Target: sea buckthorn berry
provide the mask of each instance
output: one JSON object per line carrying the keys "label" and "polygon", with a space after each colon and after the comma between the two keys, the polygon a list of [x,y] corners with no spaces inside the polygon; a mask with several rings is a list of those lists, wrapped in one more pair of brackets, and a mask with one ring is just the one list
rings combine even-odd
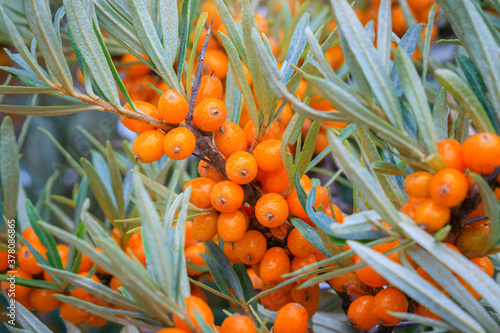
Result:
{"label": "sea buckthorn berry", "polygon": [[209,164],[203,160],[200,160],[198,167],[198,171],[200,176],[210,178],[218,182],[226,180],[226,178],[222,174],[217,171],[215,167]]}
{"label": "sea buckthorn berry", "polygon": [[247,146],[245,134],[242,128],[236,124],[229,122],[224,122],[218,129],[214,131],[214,142],[217,148],[221,154],[225,156],[229,156],[237,152],[247,150]]}
{"label": "sea buckthorn berry", "polygon": [[21,235],[26,241],[27,242],[31,244],[36,243],[41,243],[33,228],[31,226],[24,229]]}
{"label": "sea buckthorn berry", "polygon": [[[291,286],[289,285],[278,289],[260,298],[261,304],[267,309],[271,311],[277,311],[287,304],[293,302],[290,291]],[[265,285],[262,291],[265,291],[276,287],[276,284],[271,284]]]}
{"label": "sea buckthorn berry", "polygon": [[[373,268],[367,265],[363,267],[356,270],[355,272],[358,278],[364,283],[369,286],[374,287],[382,287],[388,284],[388,281],[374,270]],[[363,262],[358,256],[356,256],[354,262],[356,264]]]}
{"label": "sea buckthorn berry", "polygon": [[411,174],[406,177],[404,183],[404,188],[407,194],[410,196],[421,198],[425,198],[430,196],[430,185],[433,175],[427,172],[419,171]]}
{"label": "sea buckthorn berry", "polygon": [[[214,316],[209,306],[201,299],[195,296],[189,296],[184,299],[187,313],[188,317],[195,326],[201,331],[200,325],[196,317],[195,312],[197,312],[208,326],[210,327],[214,325]],[[193,333],[189,328],[189,326],[182,320],[174,314],[173,316],[173,320],[177,328],[181,329],[188,333]]]}
{"label": "sea buckthorn berry", "polygon": [[453,139],[442,139],[438,144],[438,152],[443,158],[445,162],[447,168],[452,168],[457,170],[463,173],[466,169],[463,157],[462,150],[462,146],[457,140]]}
{"label": "sea buckthorn berry", "polygon": [[[155,130],[156,128],[155,126],[147,124],[138,120],[129,119],[124,117],[120,117],[122,124],[128,129],[136,133],[142,133],[149,130]],[[153,118],[160,120],[161,118],[156,107],[149,103],[141,101],[134,101],[134,104],[138,110]],[[125,109],[133,110],[131,106],[127,102],[124,106]]]}
{"label": "sea buckthorn berry", "polygon": [[118,288],[122,287],[122,285],[120,281],[115,277],[117,276],[113,276],[110,281],[109,286],[111,289],[119,293],[121,293],[120,289]]}
{"label": "sea buckthorn berry", "polygon": [[367,330],[376,326],[378,322],[377,321],[377,316],[373,313],[372,309],[374,301],[374,296],[365,295],[367,296],[362,296],[353,301],[350,305],[347,314],[348,321],[356,328],[362,330]]}
{"label": "sea buckthorn berry", "polygon": [[[37,265],[38,261],[25,244],[19,251],[17,255],[17,260],[19,265],[25,272],[30,274],[35,275],[42,273],[43,269]],[[40,254],[45,258],[47,258],[46,253],[46,249],[43,245],[35,243],[36,244],[32,244],[36,251]]]}
{"label": "sea buckthorn berry", "polygon": [[430,183],[430,194],[433,201],[440,206],[451,207],[458,205],[466,198],[468,190],[467,180],[463,173],[454,169],[447,168],[441,170],[435,174]]}
{"label": "sea buckthorn berry", "polygon": [[236,211],[243,203],[244,199],[244,192],[240,185],[230,181],[223,181],[218,183],[214,186],[210,195],[211,202],[214,208],[219,211],[223,213],[228,213]]}
{"label": "sea buckthorn berry", "polygon": [[192,237],[196,240],[200,242],[205,242],[211,240],[217,233],[217,221],[219,214],[215,211],[208,214],[196,217],[192,223],[191,232]]}
{"label": "sea buckthorn berry", "polygon": [[57,293],[56,291],[41,289],[34,289],[30,294],[30,299],[31,303],[36,310],[42,312],[51,312],[57,309],[61,303],[61,302],[52,296]]}
{"label": "sea buckthorn berry", "polygon": [[257,175],[258,171],[257,163],[253,155],[247,152],[240,151],[234,153],[227,159],[225,167],[226,172],[228,179],[238,184],[247,184],[253,181]]}
{"label": "sea buckthorn berry", "polygon": [[274,333],[306,333],[308,330],[308,321],[309,317],[306,309],[301,305],[297,303],[288,303],[279,311],[276,317],[274,324]]}
{"label": "sea buckthorn berry", "polygon": [[260,262],[266,251],[267,247],[267,242],[265,236],[257,230],[250,230],[245,233],[243,238],[235,244],[235,250],[237,255],[241,262],[247,265],[252,265]]}
{"label": "sea buckthorn berry", "polygon": [[483,271],[491,277],[493,276],[495,269],[493,264],[491,260],[487,257],[482,257],[478,258],[472,258],[471,261],[472,262],[476,265]]}
{"label": "sea buckthorn berry", "polygon": [[[306,257],[294,257],[291,262],[291,271],[294,272],[317,262],[316,258],[314,254],[313,254]],[[297,279],[297,283],[301,283],[307,281],[309,278],[317,276],[317,273],[302,278],[298,280]]]}
{"label": "sea buckthorn berry", "polygon": [[15,288],[15,295],[10,295],[10,297],[17,299],[22,298],[29,295],[32,290],[31,288],[23,286],[18,283],[17,278],[32,279],[32,275],[26,272],[20,267],[17,267],[13,269],[6,272],[6,276],[15,276],[16,280],[14,288],[11,288],[10,282],[2,281],[0,285],[1,290],[5,295],[9,295],[9,290]]}
{"label": "sea buckthorn berry", "polygon": [[289,178],[284,167],[283,167],[275,171],[270,173],[266,175],[263,186],[267,192],[277,193],[281,193],[285,191],[288,187],[289,183]]}
{"label": "sea buckthorn berry", "polygon": [[108,320],[102,317],[97,316],[93,314],[90,314],[89,318],[84,322],[91,327],[95,328],[99,328],[102,327],[108,323]]}
{"label": "sea buckthorn berry", "polygon": [[[166,329],[162,329],[157,332],[158,333],[185,333],[185,331],[178,328],[164,328]],[[218,333],[220,333],[219,331]]]}
{"label": "sea buckthorn berry", "polygon": [[258,221],[263,225],[267,227],[277,227],[284,223],[288,216],[288,206],[287,202],[281,195],[274,193],[268,193],[259,198],[255,207],[255,215]]}
{"label": "sea buckthorn berry", "polygon": [[408,302],[406,296],[402,292],[395,288],[389,287],[378,292],[375,296],[373,300],[373,312],[376,316],[379,324],[386,326],[393,326],[400,322],[402,319],[391,315],[387,313],[387,311],[396,312],[407,312],[408,308]]}
{"label": "sea buckthorn berry", "polygon": [[194,205],[200,208],[209,208],[212,206],[210,198],[211,193],[217,182],[210,178],[203,177],[199,177],[191,180],[187,182],[184,186],[183,190],[185,191],[190,185],[192,188],[192,190],[190,198],[190,202]]}
{"label": "sea buckthorn berry", "polygon": [[[195,244],[185,249],[185,253],[186,263],[191,265],[202,266],[206,266],[206,264],[204,260],[201,256],[200,254],[204,254],[205,252],[205,246],[201,244]],[[199,275],[203,273],[204,272],[198,271],[190,268],[186,268],[189,275]]]}
{"label": "sea buckthorn berry", "polygon": [[484,256],[487,250],[486,246],[487,240],[489,237],[490,229],[488,225],[478,225],[466,228],[459,233],[455,241],[455,245],[459,250],[463,254],[468,257],[479,257]]}
{"label": "sea buckthorn berry", "polygon": [[198,104],[195,108],[193,112],[193,124],[203,131],[207,132],[211,132],[215,131],[222,126],[226,119],[227,113],[226,107],[222,101],[212,98],[210,98]]}
{"label": "sea buckthorn berry", "polygon": [[222,324],[220,333],[257,333],[255,326],[250,318],[244,315],[235,314],[234,316],[228,317],[224,320]]}
{"label": "sea buckthorn berry", "polygon": [[[336,221],[338,222],[336,223],[343,223],[344,216],[343,216],[342,212],[338,206],[334,204],[331,205],[334,211]],[[333,218],[333,217],[330,206],[329,205],[325,207],[325,214],[328,216]]]}
{"label": "sea buckthorn berry", "polygon": [[62,303],[59,310],[59,314],[61,318],[73,324],[74,325],[78,325],[82,324],[90,317],[90,313],[80,308],[71,305],[66,303]]}
{"label": "sea buckthorn berry", "polygon": [[159,131],[155,130],[150,130],[142,133],[136,138],[133,144],[132,149],[133,153],[137,160],[143,163],[151,163],[156,161],[160,159],[165,153],[163,143],[165,135]]}
{"label": "sea buckthorn berry", "polygon": [[336,291],[341,292],[345,292],[346,290],[346,286],[350,280],[358,279],[355,273],[351,272],[350,272],[343,275],[328,280],[328,282],[332,288]]}
{"label": "sea buckthorn berry", "polygon": [[217,225],[217,232],[220,238],[225,242],[233,243],[241,240],[245,234],[247,228],[247,224],[246,219],[244,215],[240,210],[236,210],[236,211],[228,213],[221,213],[218,218],[216,223]]}
{"label": "sea buckthorn berry", "polygon": [[[298,289],[296,287],[291,289],[291,295],[293,300],[298,303],[302,304],[318,298],[319,297],[320,289],[319,284],[317,284],[306,288]],[[297,287],[299,286],[298,284]]]}
{"label": "sea buckthorn berry", "polygon": [[7,251],[3,251],[1,252],[0,253],[0,272],[2,272],[8,269],[9,268],[9,264],[8,259],[9,261],[9,255]]}
{"label": "sea buckthorn berry", "polygon": [[[78,298],[78,299],[87,301],[91,299],[92,295],[87,291],[81,288],[75,288],[68,293],[72,297]],[[95,282],[100,283],[100,282],[99,278],[95,275],[93,275],[89,277],[89,272],[82,272],[77,275],[88,278],[94,281]]]}
{"label": "sea buckthorn berry", "polygon": [[163,142],[163,147],[166,154],[169,158],[176,160],[182,160],[188,158],[194,151],[196,147],[196,139],[194,135],[188,128],[182,127],[177,127],[168,132],[165,136]]}
{"label": "sea buckthorn berry", "polygon": [[279,282],[283,281],[282,275],[289,273],[291,265],[290,260],[286,252],[283,248],[279,247],[274,247],[267,250],[262,259],[260,263],[260,276],[263,282],[267,284],[274,282]]}
{"label": "sea buckthorn berry", "polygon": [[305,257],[315,253],[316,249],[314,245],[307,240],[304,236],[298,229],[294,228],[290,232],[287,239],[287,244],[288,248],[293,255],[299,257]]}
{"label": "sea buckthorn berry", "polygon": [[279,169],[284,166],[283,165],[280,151],[281,147],[281,140],[270,139],[272,140],[267,140],[260,143],[254,148],[253,154],[256,160],[258,167],[263,170],[269,172],[277,171]]}
{"label": "sea buckthorn berry", "polygon": [[[253,268],[247,268],[247,274],[248,274],[251,281],[254,289],[258,290],[262,289],[263,285],[263,281],[262,280],[255,272]],[[259,267],[259,272],[260,270],[260,265]]]}
{"label": "sea buckthorn berry", "polygon": [[436,231],[440,229],[447,223],[450,218],[451,214],[450,208],[441,206],[439,205],[431,199],[427,199],[418,205],[415,211],[415,217],[414,219],[417,224],[425,228],[426,231],[431,233]]}
{"label": "sea buckthorn berry", "polygon": [[[274,139],[278,139],[280,131],[280,127],[278,122],[273,122],[272,124],[268,126],[267,130],[264,136],[262,137],[261,142],[268,140]],[[248,147],[252,146],[254,139],[255,141],[256,130],[254,125],[252,121],[249,121],[244,127],[244,131],[246,138],[246,140]]]}
{"label": "sea buckthorn berry", "polygon": [[207,50],[204,63],[203,64],[203,74],[207,75],[213,73],[213,75],[223,80],[226,78],[229,65],[227,56],[225,52],[219,49],[210,49],[212,50]]}
{"label": "sea buckthorn berry", "polygon": [[235,244],[227,243],[225,242],[223,247],[223,251],[226,256],[231,263],[238,264],[242,263],[238,256],[235,248]]}
{"label": "sea buckthorn berry", "polygon": [[160,98],[158,104],[158,111],[164,121],[171,124],[176,124],[181,122],[187,117],[189,110],[189,105],[185,98],[177,92],[171,89],[167,89]]}
{"label": "sea buckthorn berry", "polygon": [[209,98],[220,99],[221,101],[223,93],[223,87],[221,82],[216,76],[207,75],[202,77],[200,87],[197,95],[196,102],[195,106],[201,102]]}
{"label": "sea buckthorn berry", "polygon": [[417,315],[425,317],[431,319],[441,321],[441,318],[433,312],[420,304],[416,304],[414,313]]}
{"label": "sea buckthorn berry", "polygon": [[446,296],[450,296],[449,295],[438,282],[433,279],[423,268],[419,266],[416,270],[417,274],[419,274],[420,277],[425,280],[431,284],[440,291],[444,293]]}
{"label": "sea buckthorn berry", "polygon": [[495,168],[500,165],[500,137],[492,133],[478,133],[466,139],[463,145],[463,156],[465,164],[471,171],[480,174],[491,174]]}
{"label": "sea buckthorn berry", "polygon": [[121,62],[125,64],[131,63],[139,63],[135,64],[131,65],[126,65],[126,75],[128,79],[140,78],[150,73],[151,69],[146,65],[142,63],[137,62],[141,61],[134,55],[130,53],[127,54],[123,55],[122,59],[121,57]]}

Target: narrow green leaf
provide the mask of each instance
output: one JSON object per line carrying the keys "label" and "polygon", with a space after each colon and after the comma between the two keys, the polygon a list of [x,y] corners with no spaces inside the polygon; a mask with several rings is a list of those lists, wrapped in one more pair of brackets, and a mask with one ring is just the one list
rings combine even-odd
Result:
{"label": "narrow green leaf", "polygon": [[51,106],[29,106],[7,105],[0,105],[0,112],[7,113],[22,115],[50,116],[57,116],[92,110],[98,110],[103,111],[102,107],[91,105],[73,105]]}
{"label": "narrow green leaf", "polygon": [[114,195],[117,205],[117,207],[120,217],[124,217],[124,200],[123,183],[122,179],[117,163],[112,146],[111,145],[110,141],[107,141],[106,146],[107,150],[107,154],[106,156],[108,164],[112,187]]}
{"label": "narrow green leaf", "polygon": [[295,169],[299,172],[299,178],[303,176],[312,157],[314,153],[314,150],[316,143],[317,136],[320,130],[321,122],[317,121],[313,121],[310,127],[300,153],[298,156],[297,161],[295,165]]}
{"label": "narrow green leaf", "polygon": [[437,9],[437,5],[433,5],[430,12],[429,12],[425,35],[424,47],[422,55],[423,63],[422,78],[423,84],[425,87],[427,77],[427,73],[429,64],[429,59],[431,44],[432,30],[434,27],[434,21]]}
{"label": "narrow green leaf", "polygon": [[243,290],[240,282],[238,278],[229,261],[220,247],[212,241],[210,241],[205,243],[210,252],[213,256],[216,261],[220,266],[230,283],[236,294],[239,299],[244,300]]}
{"label": "narrow green leaf", "polygon": [[390,67],[391,36],[392,30],[391,0],[382,0],[379,7],[378,17],[377,38],[377,49],[380,55],[380,58],[384,67],[387,69],[387,73],[389,73]]}
{"label": "narrow green leaf", "polygon": [[0,93],[3,94],[12,94],[16,95],[21,94],[50,94],[55,92],[55,90],[51,88],[26,87],[24,86],[2,86],[4,85],[0,86]]}
{"label": "narrow green leaf", "polygon": [[7,116],[3,120],[0,127],[0,154],[1,158],[0,167],[0,177],[2,188],[3,210],[3,214],[8,220],[15,219],[16,217],[18,195],[19,177],[19,161],[15,133],[13,124],[11,118]]}
{"label": "narrow green leaf", "polygon": [[178,59],[177,66],[177,76],[179,81],[181,81],[183,72],[183,68],[185,61],[186,50],[188,41],[190,35],[191,19],[191,12],[193,1],[191,0],[185,0],[182,4],[179,21],[180,21],[180,39],[179,52],[177,58]]}
{"label": "narrow green leaf", "polygon": [[177,1],[173,0],[168,0],[166,1],[158,1],[158,15],[160,24],[162,31],[163,43],[166,53],[167,51],[169,61],[168,65],[172,67],[176,58],[179,41],[179,20],[177,6]]}
{"label": "narrow green leaf", "polygon": [[[8,298],[9,302],[10,303],[14,302],[15,307],[19,322],[22,322],[22,327],[27,330],[18,330],[18,332],[25,332],[48,333],[52,333],[52,331],[46,326],[36,317],[34,313],[24,307],[20,302],[16,302],[12,299]],[[13,329],[13,327],[9,325],[5,324],[8,329]]]}
{"label": "narrow green leaf", "polygon": [[331,255],[328,251],[323,245],[320,237],[317,231],[306,223],[294,217],[291,221],[295,228],[297,228],[304,237],[320,251],[328,257],[331,257]]}
{"label": "narrow green leaf", "polygon": [[238,23],[234,21],[233,17],[223,0],[214,0],[214,3],[226,29],[230,38],[231,42],[234,44],[235,48],[243,60],[246,61],[246,53],[245,46],[241,32],[241,30],[238,26]]}
{"label": "narrow green leaf", "polygon": [[449,109],[447,105],[447,94],[446,90],[441,86],[438,93],[436,96],[432,113],[434,123],[434,127],[436,131],[437,140],[439,141],[448,138],[448,121]]}

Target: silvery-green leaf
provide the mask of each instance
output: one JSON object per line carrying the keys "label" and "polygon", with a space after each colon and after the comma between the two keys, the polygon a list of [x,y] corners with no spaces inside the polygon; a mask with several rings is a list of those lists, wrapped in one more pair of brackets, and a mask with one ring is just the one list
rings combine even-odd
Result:
{"label": "silvery-green leaf", "polygon": [[0,177],[3,195],[3,214],[8,220],[15,219],[16,215],[18,195],[19,177],[19,160],[17,150],[17,146],[14,128],[11,118],[7,116],[3,120],[0,127],[0,153],[1,157],[0,168]]}
{"label": "silvery-green leaf", "polygon": [[167,0],[165,1],[158,1],[158,12],[159,20],[162,30],[163,43],[165,50],[169,56],[169,61],[168,65],[172,67],[176,58],[179,41],[179,37],[178,33],[179,29],[177,3],[177,1],[173,0]]}
{"label": "silvery-green leaf", "polygon": [[435,16],[437,9],[437,5],[433,5],[430,12],[429,12],[427,24],[425,33],[425,37],[423,53],[422,57],[423,59],[423,63],[422,78],[423,84],[425,87],[429,61],[429,57],[431,45],[432,29],[434,29],[434,22]]}
{"label": "silvery-green leaf", "polygon": [[305,13],[300,19],[295,28],[295,30],[290,41],[288,50],[285,58],[283,62],[284,68],[281,69],[283,73],[281,81],[285,84],[289,81],[293,74],[294,70],[291,65],[296,65],[299,59],[305,48],[306,44],[306,39],[304,35],[304,31],[306,27],[309,23],[309,14]]}
{"label": "silvery-green leaf", "polygon": [[378,15],[377,40],[377,49],[380,55],[380,58],[384,67],[387,69],[387,73],[389,73],[390,67],[391,36],[392,29],[391,0],[382,0],[380,3]]}
{"label": "silvery-green leaf", "polygon": [[214,0],[214,3],[226,29],[232,43],[234,44],[235,48],[244,61],[246,58],[246,53],[245,46],[241,32],[241,30],[238,26],[238,23],[234,21],[233,17],[227,7],[223,0]]}
{"label": "silvery-green leaf", "polygon": [[434,127],[436,130],[436,136],[439,141],[448,138],[448,121],[449,109],[446,103],[447,99],[447,95],[446,90],[441,86],[437,95],[434,102],[434,106],[432,111],[432,115],[434,123]]}

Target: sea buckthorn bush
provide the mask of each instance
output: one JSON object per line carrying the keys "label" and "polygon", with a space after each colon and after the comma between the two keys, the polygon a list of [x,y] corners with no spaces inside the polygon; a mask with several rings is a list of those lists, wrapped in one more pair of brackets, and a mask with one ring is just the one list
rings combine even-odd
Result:
{"label": "sea buckthorn bush", "polygon": [[[500,7],[497,1],[409,0],[322,1],[124,0],[41,0],[16,3],[0,0],[0,41],[6,46],[0,55],[0,112],[7,114],[0,125],[0,210],[4,223],[0,233],[0,288],[6,328],[10,331],[67,332],[263,333],[448,331],[499,332],[500,294],[497,272],[500,262],[500,40],[497,29]],[[85,120],[78,132],[92,147],[87,153],[73,150],[57,128],[34,130],[31,123],[41,116],[57,116],[66,131],[76,122]],[[45,145],[38,135],[48,140],[66,164],[51,163],[54,174],[40,183],[35,170],[43,168]],[[118,127],[113,135],[101,136],[87,125],[96,115],[109,114]]]}

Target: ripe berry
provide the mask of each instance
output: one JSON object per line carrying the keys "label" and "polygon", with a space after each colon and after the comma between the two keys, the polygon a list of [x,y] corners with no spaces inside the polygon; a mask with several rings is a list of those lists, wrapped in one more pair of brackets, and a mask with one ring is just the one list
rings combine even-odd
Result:
{"label": "ripe berry", "polygon": [[261,260],[265,253],[267,248],[267,242],[265,236],[257,230],[250,230],[245,233],[243,238],[235,244],[235,251],[237,255],[241,262],[247,265],[251,265],[257,263]]}
{"label": "ripe berry", "polygon": [[[126,65],[126,74],[127,78],[131,79],[140,78],[145,76],[150,73],[150,69],[147,65],[140,63],[141,64]],[[121,57],[121,62],[125,64],[132,63],[136,63],[141,61],[134,55],[130,53],[123,55],[122,59]]]}
{"label": "ripe berry", "polygon": [[217,171],[215,167],[209,164],[203,160],[200,160],[198,167],[198,171],[200,176],[210,178],[218,182],[226,180],[226,178],[222,174]]}
{"label": "ripe berry", "polygon": [[185,191],[190,185],[192,188],[190,199],[190,203],[200,208],[209,208],[213,205],[210,200],[210,195],[214,187],[217,183],[212,179],[204,177],[199,177],[191,180],[187,182],[184,186],[183,190]]}
{"label": "ripe berry", "polygon": [[114,276],[113,276],[110,281],[109,286],[111,289],[119,293],[121,293],[120,289],[118,288],[122,287],[122,285],[120,281]]}
{"label": "ripe berry", "polygon": [[[277,122],[273,122],[272,124],[268,126],[267,130],[264,136],[262,137],[261,142],[273,139],[277,139],[279,137],[280,129],[279,125]],[[248,147],[252,146],[256,133],[255,127],[252,121],[249,121],[244,127],[244,131],[246,139],[247,145]]]}
{"label": "ripe berry", "polygon": [[198,104],[195,108],[193,112],[193,124],[203,131],[207,132],[211,132],[215,131],[222,126],[226,119],[227,113],[226,107],[223,102],[217,99],[209,98]]}
{"label": "ripe berry", "polygon": [[217,148],[221,154],[225,156],[229,156],[239,151],[246,151],[247,147],[246,139],[245,134],[242,128],[236,124],[229,122],[225,122],[218,129],[214,131],[214,142]]}
{"label": "ripe berry", "polygon": [[272,172],[280,169],[283,165],[280,152],[281,146],[281,140],[267,140],[260,143],[254,148],[253,154],[256,160],[258,167],[263,170],[268,172]]}
{"label": "ripe berry", "polygon": [[479,133],[481,134],[476,134],[466,139],[463,145],[463,156],[465,164],[472,172],[486,174],[492,173],[495,168],[500,165],[500,154],[498,153],[500,150],[500,137],[492,133]]}
{"label": "ripe berry", "polygon": [[[19,267],[13,269],[6,272],[6,276],[16,276],[15,289],[15,294],[12,298],[18,299],[23,297],[28,296],[32,289],[18,284],[17,278],[32,279],[32,275],[26,272]],[[5,295],[9,295],[10,286],[10,282],[2,281],[0,285],[1,290]]]}
{"label": "ripe berry", "polygon": [[[184,299],[187,313],[189,320],[201,331],[200,325],[196,317],[195,310],[199,315],[209,327],[214,326],[214,317],[212,311],[208,305],[201,299],[195,296],[189,296]],[[177,328],[181,329],[188,333],[193,333],[189,328],[189,326],[182,320],[174,314],[173,316],[173,320]]]}
{"label": "ripe berry", "polygon": [[303,306],[297,303],[288,303],[279,311],[276,317],[274,324],[274,333],[306,333],[308,329],[308,319],[309,319],[307,311]]}
{"label": "ripe berry", "polygon": [[132,149],[133,153],[137,160],[143,163],[151,163],[156,161],[160,159],[165,153],[163,146],[163,143],[165,135],[159,131],[155,130],[150,130],[142,133],[136,138],[133,144]]}
{"label": "ripe berry", "polygon": [[41,243],[33,228],[31,226],[24,229],[21,235],[26,241],[27,242],[31,244],[36,243]]}
{"label": "ripe berry", "polygon": [[291,265],[290,260],[286,252],[283,248],[279,247],[274,247],[267,250],[262,259],[260,263],[260,276],[263,282],[267,284],[274,282],[279,282],[283,281],[282,275],[289,273]]}
{"label": "ripe berry", "polygon": [[222,21],[222,20],[218,12],[213,0],[209,0],[204,3],[201,8],[201,12],[206,12],[208,13],[208,17],[213,18],[212,29],[213,29],[217,30],[220,25],[221,27]]}
{"label": "ripe berry", "polygon": [[95,328],[99,328],[102,327],[108,323],[108,320],[102,317],[97,316],[93,314],[90,314],[89,318],[84,322],[91,327]]}
{"label": "ripe berry", "polygon": [[463,173],[466,169],[463,157],[462,150],[462,146],[457,140],[453,139],[442,139],[438,144],[438,152],[443,158],[445,162],[447,168],[452,168],[457,170]]}
{"label": "ripe berry", "polygon": [[189,110],[189,105],[185,98],[177,92],[171,89],[167,89],[160,98],[158,104],[158,111],[164,121],[171,124],[176,124],[181,122],[187,117]]}
{"label": "ripe berry", "polygon": [[[136,133],[142,133],[149,130],[155,130],[156,128],[155,126],[147,124],[138,120],[129,119],[124,117],[120,117],[122,124],[128,129]],[[141,101],[134,101],[134,104],[138,110],[153,118],[160,120],[161,118],[156,107],[149,103]],[[128,103],[124,105],[124,109],[133,110],[131,106]]]}
{"label": "ripe berry", "polygon": [[409,196],[420,198],[425,198],[430,196],[430,185],[433,175],[427,172],[419,171],[411,174],[406,177],[404,183],[404,188],[406,192]]}
{"label": "ripe berry", "polygon": [[41,289],[34,289],[30,294],[30,299],[31,303],[36,310],[42,312],[51,312],[57,309],[61,302],[52,296],[57,293],[56,291]]}
{"label": "ripe berry", "polygon": [[84,323],[86,319],[90,318],[90,313],[80,308],[71,305],[66,303],[62,303],[59,310],[59,314],[61,318],[73,324],[74,325],[79,325]]}
{"label": "ripe berry", "polygon": [[349,281],[357,278],[356,274],[352,272],[350,272],[343,275],[330,279],[328,282],[332,288],[336,291],[341,292],[345,292],[346,286]]}
{"label": "ripe berry", "polygon": [[420,304],[416,304],[414,312],[417,315],[425,317],[431,319],[441,321],[441,318],[438,316],[433,312]]}
{"label": "ripe berry", "polygon": [[217,220],[220,215],[214,211],[208,214],[196,217],[192,223],[191,232],[192,237],[196,240],[200,242],[205,242],[211,240],[217,233]]}
{"label": "ripe berry", "polygon": [[223,250],[224,253],[228,259],[231,263],[238,264],[242,263],[242,262],[239,258],[236,252],[235,245],[235,244],[228,243],[224,243]]}
{"label": "ripe berry", "polygon": [[207,75],[202,77],[200,87],[198,91],[197,97],[195,106],[201,102],[209,98],[220,99],[221,101],[223,93],[223,87],[221,82],[216,76]]}
{"label": "ripe berry", "polygon": [[188,128],[182,127],[177,127],[168,132],[165,136],[163,142],[163,148],[165,152],[168,157],[174,160],[182,160],[188,158],[194,151],[196,147],[196,139],[194,135]]}
{"label": "ripe berry", "polygon": [[373,312],[377,317],[379,323],[384,326],[393,326],[400,322],[402,319],[391,315],[387,313],[388,311],[395,312],[407,312],[408,308],[408,302],[406,296],[402,292],[395,288],[389,287],[378,292],[375,296],[373,300]]}
{"label": "ripe berry", "polygon": [[[206,264],[204,260],[201,256],[200,254],[204,254],[205,252],[205,246],[201,244],[197,244],[190,246],[185,249],[185,253],[186,263],[189,264],[199,266],[206,266]],[[189,275],[199,275],[203,273],[204,272],[198,271],[190,268],[186,268]]]}
{"label": "ripe berry", "polygon": [[8,264],[9,256],[9,255],[7,251],[3,251],[1,252],[0,253],[0,272],[2,272],[8,269],[9,267],[9,262]]}
{"label": "ripe berry", "polygon": [[[43,269],[37,265],[38,261],[25,244],[19,251],[17,255],[17,259],[18,263],[22,270],[29,274],[36,275],[42,273]],[[43,245],[35,243],[36,244],[32,244],[36,251],[41,254],[46,259],[46,249]]]}
{"label": "ripe berry", "polygon": [[185,333],[185,331],[178,328],[164,328],[166,329],[162,329],[158,331],[156,332],[158,333]]}
{"label": "ripe berry", "polygon": [[224,213],[228,213],[236,211],[243,203],[244,199],[244,192],[240,185],[230,181],[223,181],[218,183],[214,186],[210,195],[210,199],[212,204],[215,209],[219,211]]}
{"label": "ripe berry", "polygon": [[245,234],[247,228],[247,224],[246,219],[244,215],[240,210],[236,210],[236,211],[228,213],[221,213],[217,220],[217,232],[220,238],[225,242],[233,243],[241,240]]}
{"label": "ripe berry", "polygon": [[219,49],[210,49],[212,50],[207,50],[205,60],[203,64],[203,74],[212,74],[222,80],[226,79],[228,69],[229,67],[228,60],[227,56],[225,52]]}
{"label": "ripe berry", "polygon": [[274,193],[268,193],[259,198],[255,207],[255,215],[258,221],[263,225],[267,227],[278,227],[287,220],[288,214],[288,206],[287,202],[281,195]]}
{"label": "ripe berry", "polygon": [[377,317],[372,311],[374,296],[365,295],[367,296],[362,296],[353,301],[350,305],[347,314],[348,321],[356,328],[362,330],[367,330],[376,326],[377,324]]}
{"label": "ripe berry", "polygon": [[316,299],[319,297],[320,289],[319,284],[317,284],[312,286],[305,288],[300,289],[294,288],[291,289],[291,295],[293,300],[298,303],[302,304]]}
{"label": "ripe berry", "polygon": [[430,194],[433,201],[440,206],[451,207],[458,205],[466,198],[468,189],[466,177],[461,172],[454,169],[445,168],[439,171],[432,179],[430,183]]}
{"label": "ripe berry", "polygon": [[298,229],[294,228],[290,232],[287,239],[287,244],[288,248],[293,255],[299,257],[305,257],[315,253],[316,249],[314,245],[308,241]]}
{"label": "ripe berry", "polygon": [[[291,271],[294,272],[317,262],[315,255],[310,255],[306,257],[294,257],[291,262]],[[317,276],[317,273],[302,278],[298,280],[297,279],[297,283],[301,283],[307,281],[309,278]]]}
{"label": "ripe berry", "polygon": [[284,167],[283,167],[275,171],[267,174],[264,180],[263,185],[263,189],[268,192],[277,193],[282,193],[288,188],[289,184],[289,178]]}
{"label": "ripe berry", "polygon": [[251,319],[244,315],[235,314],[234,316],[228,317],[224,320],[222,324],[220,333],[258,333]]}
{"label": "ripe berry", "polygon": [[477,258],[472,258],[471,261],[472,262],[476,265],[483,271],[491,277],[493,276],[495,269],[493,264],[491,260],[487,257],[481,257]]}
{"label": "ripe berry", "polygon": [[[358,278],[367,285],[373,287],[382,287],[388,284],[388,281],[374,270],[373,268],[367,265],[363,267],[356,270],[355,272]],[[373,251],[374,250],[380,253],[384,253],[397,246],[399,242],[395,241],[395,242],[386,243],[373,247]],[[363,262],[363,260],[356,254],[353,259],[355,265]]]}
{"label": "ripe berry", "polygon": [[[290,285],[283,287],[278,289],[260,298],[261,304],[267,309],[271,311],[277,311],[284,307],[287,304],[293,302],[290,292]],[[268,285],[264,285],[263,291],[276,287],[276,284],[273,283]]]}
{"label": "ripe berry", "polygon": [[247,184],[253,181],[257,175],[258,169],[256,161],[253,155],[247,152],[242,151],[238,151],[229,156],[229,158],[227,159],[225,168],[228,179],[238,184]]}
{"label": "ripe berry", "polygon": [[430,199],[427,199],[418,205],[415,211],[415,222],[419,225],[425,228],[427,232],[431,233],[436,231],[443,227],[448,221],[450,217],[451,213],[449,208],[447,207],[440,206]]}
{"label": "ripe berry", "polygon": [[[75,288],[69,292],[69,295],[78,299],[87,301],[91,299],[92,295],[87,291],[81,288]],[[89,276],[89,272],[84,272],[77,274],[80,276],[88,278],[95,282],[100,283],[100,281],[98,277],[94,275],[93,274],[90,278]]]}

